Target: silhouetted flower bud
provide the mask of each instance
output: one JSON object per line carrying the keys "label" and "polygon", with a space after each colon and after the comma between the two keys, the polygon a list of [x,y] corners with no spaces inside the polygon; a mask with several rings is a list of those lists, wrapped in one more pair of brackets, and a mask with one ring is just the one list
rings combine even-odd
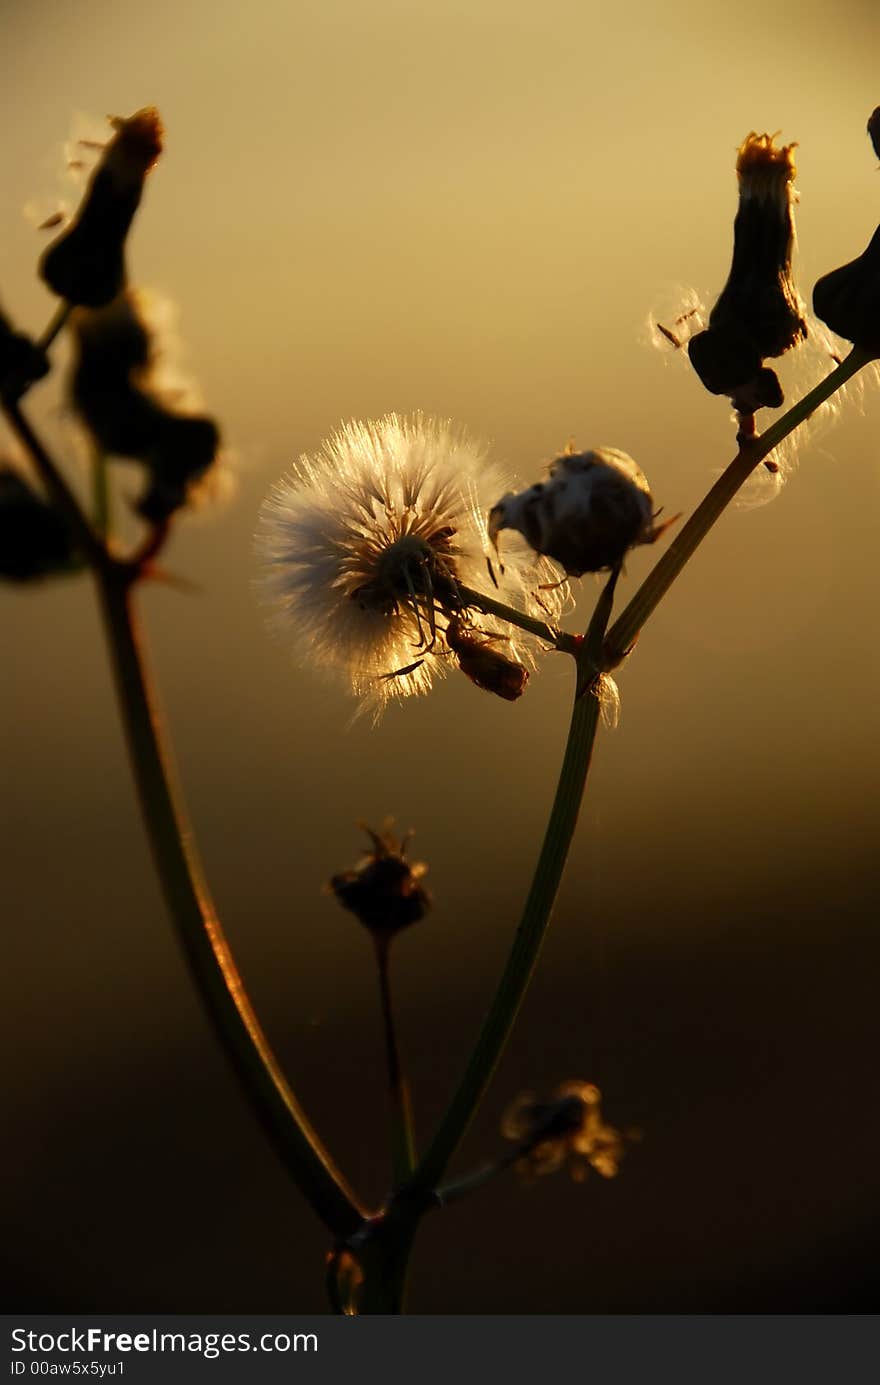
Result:
{"label": "silhouetted flower bud", "polygon": [[460,669],[476,686],[509,701],[517,700],[525,689],[529,674],[522,664],[491,647],[496,641],[504,641],[504,637],[471,630],[458,617],[451,619],[444,633],[446,643],[456,659]]}
{"label": "silhouetted flower bud", "polygon": [[15,395],[31,382],[43,377],[48,373],[49,363],[45,354],[25,335],[14,331],[6,316],[0,310],[0,393]]}
{"label": "silhouetted flower bud", "polygon": [[559,563],[570,577],[614,567],[632,546],[654,542],[672,520],[656,527],[652,498],[645,475],[633,460],[621,451],[605,447],[586,452],[562,454],[551,463],[547,482],[537,483],[519,495],[507,494],[489,512],[488,535],[497,548],[497,535],[504,529],[519,530],[534,551]]}
{"label": "silhouetted flower bud", "polygon": [[[880,227],[862,255],[819,279],[813,290],[813,306],[818,317],[840,336],[874,356],[880,355]],[[873,111],[867,126],[875,153],[880,157],[880,106]]]}
{"label": "silhouetted flower bud", "polygon": [[880,228],[878,228],[865,251],[858,258],[820,278],[813,290],[813,306],[817,316],[837,334],[872,355],[880,355]]}
{"label": "silhouetted flower bud", "polygon": [[710,315],[707,330],[692,337],[688,345],[691,364],[710,393],[728,395],[739,413],[748,414],[763,406],[778,407],[784,397],[775,373],[763,365],[764,359],[779,357],[807,336],[802,304],[794,284],[791,263],[794,240],[793,212],[795,167],[792,155],[794,145],[775,148],[772,135],[749,134],[738,153],[739,206],[735,220],[733,260],[727,283]]}
{"label": "silhouetted flower bud", "polygon": [[381,834],[365,828],[374,848],[364,855],[355,867],[333,877],[330,882],[330,888],[343,907],[351,911],[374,936],[388,940],[401,930],[422,919],[430,906],[430,895],[420,882],[428,867],[422,863],[410,863],[406,858],[407,837],[398,842],[388,829]]}
{"label": "silhouetted flower bud", "polygon": [[72,570],[75,556],[69,528],[63,516],[39,497],[16,470],[0,462],[0,577],[21,582],[32,580]]}
{"label": "silhouetted flower bud", "polygon": [[215,461],[220,444],[219,429],[210,417],[180,412],[166,406],[153,382],[154,349],[151,335],[140,314],[138,296],[127,290],[101,309],[78,309],[70,319],[77,350],[70,385],[75,409],[104,452],[141,461],[149,470],[149,484],[136,509],[153,523],[164,520],[185,503],[191,484],[202,476]]}
{"label": "silhouetted flower bud", "polygon": [[161,152],[163,131],[156,108],[145,108],[129,118],[113,118],[115,131],[91,177],[82,203],[74,220],[46,250],[40,262],[40,275],[54,292],[72,304],[99,307],[107,303],[119,293],[126,281],[124,255],[126,237],[142,195],[145,177]]}

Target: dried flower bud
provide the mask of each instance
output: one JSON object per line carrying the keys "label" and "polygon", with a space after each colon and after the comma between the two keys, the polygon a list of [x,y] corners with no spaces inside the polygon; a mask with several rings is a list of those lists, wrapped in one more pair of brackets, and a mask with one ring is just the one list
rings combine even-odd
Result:
{"label": "dried flower bud", "polygon": [[56,294],[74,304],[98,308],[113,299],[126,283],[124,255],[126,237],[142,195],[145,178],[161,152],[163,130],[156,108],[146,108],[128,118],[112,118],[115,131],[91,177],[82,203],[74,220],[46,250],[40,262],[40,275]]}
{"label": "dried flower bud", "polygon": [[[880,227],[862,255],[819,279],[813,290],[813,304],[816,315],[837,334],[873,356],[880,356]],[[880,159],[880,106],[872,112],[866,127],[875,152]]]}
{"label": "dried flower bud", "polygon": [[471,631],[460,618],[452,618],[444,633],[446,643],[455,657],[462,672],[478,687],[509,701],[517,700],[525,689],[529,674],[522,664],[491,647],[492,643],[505,640],[503,636]]}
{"label": "dried flower bud", "polygon": [[210,417],[178,412],[165,405],[153,381],[155,350],[152,336],[141,315],[139,298],[128,290],[100,309],[78,309],[70,318],[77,351],[70,383],[74,407],[104,452],[144,462],[150,474],[148,488],[138,503],[138,512],[154,523],[164,520],[185,503],[191,485],[205,473],[215,460],[220,444],[218,428]]}
{"label": "dried flower bud", "polygon": [[616,1175],[624,1149],[624,1137],[621,1132],[605,1123],[600,1110],[601,1093],[594,1084],[574,1081],[558,1086],[550,1102],[538,1102],[532,1093],[520,1093],[504,1115],[501,1134],[520,1145],[516,1167],[528,1179],[556,1171],[567,1163],[574,1181],[583,1181],[591,1168],[607,1179]]}
{"label": "dried flower bud", "polygon": [[0,462],[0,577],[20,582],[37,579],[71,570],[75,563],[75,553],[69,528],[62,515],[39,497],[14,468]]}
{"label": "dried flower bud", "polygon": [[375,938],[388,940],[401,930],[422,919],[430,906],[430,895],[420,882],[427,870],[425,863],[410,863],[406,858],[407,836],[398,843],[389,829],[379,834],[365,827],[374,849],[364,855],[355,867],[333,877],[329,886],[341,904],[356,916]]}
{"label": "dried flower bud", "polygon": [[794,240],[794,144],[776,148],[773,136],[751,133],[739,148],[736,168],[739,184],[739,206],[735,220],[733,259],[728,281],[710,315],[708,329],[694,336],[688,344],[689,359],[704,385],[711,393],[728,395],[739,413],[748,414],[763,406],[778,407],[784,397],[775,373],[762,365],[765,359],[781,356],[806,336],[803,307],[793,280],[791,262]]}
{"label": "dried flower bud", "polygon": [[668,525],[655,526],[651,493],[643,472],[629,456],[613,448],[603,447],[588,452],[562,454],[551,463],[547,482],[537,483],[519,495],[507,494],[491,509],[487,532],[495,545],[500,530],[513,529],[521,532],[535,552],[557,561],[571,577],[615,567],[631,546],[654,542]]}
{"label": "dried flower bud", "polygon": [[872,355],[880,356],[880,228],[878,228],[865,251],[858,258],[820,278],[813,290],[813,305],[817,316],[837,334]]}

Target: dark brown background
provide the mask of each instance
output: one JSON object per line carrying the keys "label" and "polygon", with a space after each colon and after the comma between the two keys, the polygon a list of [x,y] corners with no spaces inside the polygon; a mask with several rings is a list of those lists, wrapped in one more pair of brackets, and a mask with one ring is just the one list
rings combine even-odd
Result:
{"label": "dark brown background", "polygon": [[[0,108],[4,142],[0,284],[7,309],[36,328],[52,306],[31,274],[41,239],[20,213],[27,201],[54,198],[70,116],[160,106],[169,134],[132,242],[134,274],[176,300],[190,364],[239,457],[235,501],[182,525],[168,564],[200,590],[147,592],[144,612],[188,801],[216,896],[265,1024],[305,1104],[365,1196],[380,1197],[385,1179],[380,1039],[366,942],[320,887],[360,849],[355,820],[396,813],[430,863],[436,910],[396,955],[403,1037],[423,1132],[439,1117],[493,987],[537,850],[564,736],[570,675],[551,659],[515,707],[450,680],[427,700],[345,733],[351,706],[267,637],[253,591],[252,529],[269,483],[343,419],[417,408],[457,418],[528,479],[566,440],[623,447],[642,463],[667,514],[692,507],[732,450],[729,417],[685,369],[638,345],[645,313],[679,281],[717,292],[728,270],[736,146],[752,127],[800,140],[802,283],[862,250],[877,222],[880,187],[863,123],[878,99],[874,5],[801,3],[797,27],[763,5],[503,3],[276,3],[106,4],[7,3]],[[459,1167],[491,1153],[501,1112],[514,1093],[578,1076],[600,1082],[609,1119],[646,1132],[615,1182],[504,1184],[426,1224],[414,1265],[412,1309],[424,1312],[871,1311],[880,1188],[876,1077],[876,939],[878,393],[802,444],[799,472],[772,506],[729,515],[657,617],[621,678],[622,726],[602,736],[576,847],[538,978]],[[3,881],[4,1248],[8,1305],[35,1310],[319,1310],[325,1239],[276,1164],[213,1046],[174,949],[134,806],[91,593],[85,581],[0,597]],[[59,452],[75,453],[51,383],[37,408]],[[639,552],[629,564],[629,592],[654,556]]]}

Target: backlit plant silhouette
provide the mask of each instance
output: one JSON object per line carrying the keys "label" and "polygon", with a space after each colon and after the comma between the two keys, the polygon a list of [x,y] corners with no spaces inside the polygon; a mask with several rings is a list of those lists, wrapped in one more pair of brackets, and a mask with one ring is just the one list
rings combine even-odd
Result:
{"label": "backlit plant silhouette", "polygon": [[[209,897],[173,787],[134,612],[138,585],[150,577],[196,491],[218,474],[220,429],[192,398],[170,386],[148,296],[129,285],[125,239],[164,139],[158,113],[149,108],[113,123],[73,222],[63,227],[40,260],[39,272],[60,303],[43,336],[30,337],[0,315],[0,378],[4,413],[34,475],[12,460],[0,464],[0,576],[18,584],[90,570],[96,584],[137,789],[169,913],[206,1011],[276,1152],[330,1235],[326,1285],[334,1311],[372,1313],[402,1311],[408,1258],[421,1219],[515,1165],[527,1177],[568,1165],[575,1176],[616,1173],[625,1138],[602,1117],[599,1090],[587,1080],[566,1081],[547,1100],[523,1093],[504,1117],[507,1152],[451,1182],[447,1169],[494,1072],[532,975],[565,868],[600,722],[611,718],[617,694],[613,676],[668,589],[738,490],[759,470],[780,483],[795,430],[880,353],[880,230],[862,255],[820,279],[812,303],[834,339],[809,314],[792,277],[794,148],[753,133],[744,140],[737,161],[739,196],[730,277],[706,320],[696,305],[654,328],[667,350],[684,350],[703,386],[733,406],[737,453],[687,522],[662,516],[641,467],[614,447],[565,452],[522,491],[461,427],[420,415],[349,424],[277,484],[264,505],[257,538],[265,596],[280,631],[297,643],[308,670],[342,678],[377,721],[387,702],[429,692],[439,675],[462,671],[477,690],[518,702],[545,654],[558,651],[572,659],[572,718],[550,819],[504,969],[456,1090],[429,1142],[419,1150],[395,1028],[390,977],[391,944],[402,929],[416,925],[430,906],[424,871],[387,827],[369,833],[369,851],[329,883],[337,898],[368,930],[375,952],[387,1054],[391,1115],[389,1194],[381,1207],[365,1208],[302,1111],[262,1032]],[[63,329],[71,340],[70,405],[90,439],[92,494],[84,505],[25,413],[25,395],[50,372],[52,343]],[[772,362],[795,352],[808,352],[821,379],[761,433],[759,411],[783,406],[783,390]],[[114,534],[116,460],[139,463],[143,484],[131,507],[142,529],[127,548]],[[632,546],[666,541],[671,525],[678,529],[642,585],[614,616],[624,559]],[[607,573],[594,610],[577,635],[559,626],[578,578]],[[875,141],[880,118],[875,111],[868,128]]]}

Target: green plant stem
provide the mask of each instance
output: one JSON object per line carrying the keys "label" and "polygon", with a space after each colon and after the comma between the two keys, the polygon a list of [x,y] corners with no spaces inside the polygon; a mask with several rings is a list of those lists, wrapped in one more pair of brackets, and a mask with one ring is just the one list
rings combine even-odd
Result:
{"label": "green plant stem", "polygon": [[353,1234],[365,1215],[297,1103],[259,1025],[205,886],[174,789],[168,753],[162,742],[159,717],[145,671],[131,604],[131,580],[120,576],[117,569],[104,567],[96,574],[117,689],[138,792],[163,891],[196,988],[255,1111],[290,1174],[321,1220],[338,1239]]}
{"label": "green plant stem", "polygon": [[401,1064],[393,1011],[389,967],[391,938],[378,936],[374,940],[378,974],[391,1108],[390,1117],[393,1180],[395,1187],[402,1185],[411,1175],[415,1164],[415,1147],[414,1126],[409,1088]]}
{"label": "green plant stem", "polygon": [[874,357],[854,347],[847,357],[818,385],[794,405],[764,433],[744,441],[740,451],[711,489],[637,591],[609,631],[605,643],[604,667],[612,668],[628,653],[647,620],[695,551],[737,492],[760,463],[793,431]]}
{"label": "green plant stem", "polygon": [[534,635],[556,649],[574,654],[579,646],[575,637],[470,587],[459,586],[459,591],[466,607],[474,607],[486,614],[495,616]]}
{"label": "green plant stem", "polygon": [[554,905],[578,817],[600,713],[599,700],[593,683],[583,690],[580,666],[574,706],[557,789],[536,869],[509,958],[492,1003],[457,1090],[435,1136],[405,1192],[408,1199],[430,1203],[448,1162],[465,1132],[491,1078],[531,979]]}

